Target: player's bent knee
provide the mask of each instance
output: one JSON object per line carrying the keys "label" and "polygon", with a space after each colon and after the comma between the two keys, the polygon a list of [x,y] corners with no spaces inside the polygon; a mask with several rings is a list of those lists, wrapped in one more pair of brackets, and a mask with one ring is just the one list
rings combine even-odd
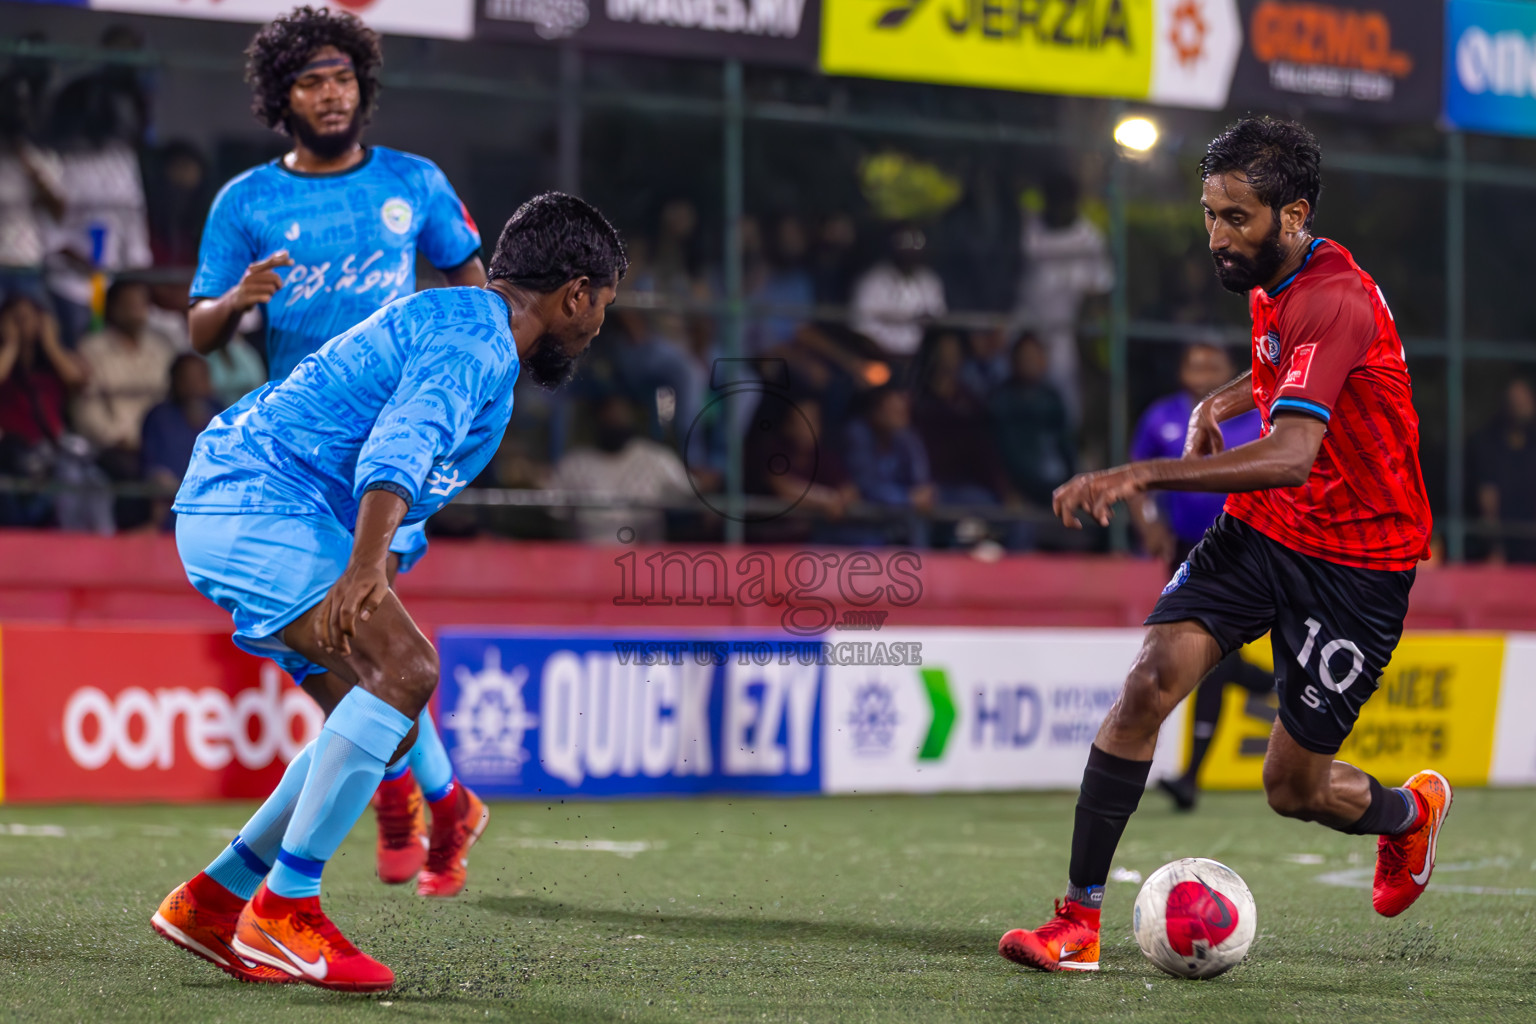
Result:
{"label": "player's bent knee", "polygon": [[1170,686],[1165,685],[1164,675],[1149,665],[1138,665],[1131,670],[1114,710],[1117,725],[1122,728],[1156,731],[1177,703]]}

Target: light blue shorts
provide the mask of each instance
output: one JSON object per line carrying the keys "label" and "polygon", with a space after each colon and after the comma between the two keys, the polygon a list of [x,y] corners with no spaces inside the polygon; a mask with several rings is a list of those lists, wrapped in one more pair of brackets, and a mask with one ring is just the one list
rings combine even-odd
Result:
{"label": "light blue shorts", "polygon": [[409,572],[425,553],[429,544],[425,532],[425,520],[418,523],[400,526],[397,530],[388,550],[400,557],[398,572],[403,573]]}
{"label": "light blue shorts", "polygon": [[300,682],[308,675],[327,671],[286,646],[279,636],[283,629],[321,601],[346,568],[353,544],[353,535],[332,516],[245,512],[234,514],[179,514],[176,519],[177,547],[189,580],[198,591],[231,614],[235,626],[234,643],[250,653],[273,660]]}

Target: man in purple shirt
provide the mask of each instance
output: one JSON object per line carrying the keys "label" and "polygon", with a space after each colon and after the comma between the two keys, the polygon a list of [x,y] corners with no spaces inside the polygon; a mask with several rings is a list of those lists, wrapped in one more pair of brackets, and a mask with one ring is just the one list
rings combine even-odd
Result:
{"label": "man in purple shirt", "polygon": [[[1181,391],[1153,402],[1139,421],[1130,452],[1133,460],[1182,457],[1189,420],[1196,403],[1235,376],[1232,362],[1225,348],[1197,342],[1185,348],[1180,368]],[[1137,496],[1129,503],[1133,521],[1146,553],[1167,563],[1176,580],[1186,571],[1185,558],[1222,511],[1226,494],[1167,491]],[[1197,777],[1219,720],[1225,686],[1230,683],[1242,686],[1258,699],[1273,689],[1273,675],[1243,660],[1239,651],[1233,651],[1207,676],[1194,695],[1194,722],[1190,761],[1184,774],[1176,779],[1161,779],[1158,786],[1171,796],[1179,810],[1193,809],[1198,792]],[[1259,439],[1261,428],[1260,414],[1255,410],[1222,423],[1224,444],[1229,449]],[[1254,709],[1272,719],[1275,713],[1267,703],[1258,702]]]}

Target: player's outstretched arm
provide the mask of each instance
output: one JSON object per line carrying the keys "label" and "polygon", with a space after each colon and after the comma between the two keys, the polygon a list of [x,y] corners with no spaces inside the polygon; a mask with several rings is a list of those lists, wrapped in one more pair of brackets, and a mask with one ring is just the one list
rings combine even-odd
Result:
{"label": "player's outstretched arm", "polygon": [[1304,414],[1280,414],[1270,433],[1257,441],[1204,458],[1155,459],[1076,476],[1053,493],[1053,510],[1067,527],[1082,528],[1077,513],[1085,513],[1104,527],[1108,525],[1114,504],[1145,491],[1157,489],[1230,493],[1299,486],[1307,481],[1327,428],[1325,422]]}
{"label": "player's outstretched arm", "polygon": [[286,250],[280,250],[266,258],[249,265],[238,283],[216,299],[204,299],[194,304],[189,313],[189,332],[194,351],[206,355],[224,347],[231,340],[241,317],[253,306],[269,301],[284,284],[275,269],[279,267],[293,266],[294,261]]}
{"label": "player's outstretched arm", "polygon": [[1184,458],[1200,458],[1220,453],[1225,448],[1220,423],[1256,408],[1250,379],[1252,371],[1245,371],[1235,379],[1213,392],[1196,405],[1190,416],[1183,454]]}

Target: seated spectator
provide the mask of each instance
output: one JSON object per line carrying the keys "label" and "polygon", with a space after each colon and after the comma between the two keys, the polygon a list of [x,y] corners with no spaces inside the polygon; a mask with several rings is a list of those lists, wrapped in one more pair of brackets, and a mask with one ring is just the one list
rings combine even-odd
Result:
{"label": "seated spectator", "polygon": [[892,231],[888,258],[869,269],[855,284],[852,300],[852,325],[855,330],[872,339],[892,358],[909,360],[917,353],[927,320],[947,313],[944,285],[937,273],[923,263],[926,240],[922,231],[910,225],[903,225]]}
{"label": "seated spectator", "polygon": [[1060,393],[1048,380],[1047,353],[1037,337],[1026,332],[1013,346],[1012,377],[989,397],[988,409],[1007,476],[1013,491],[1039,508],[1050,508],[1052,491],[1074,473],[1075,455],[1067,409]]}
{"label": "seated spectator", "polygon": [[[172,493],[178,487],[187,469],[197,437],[221,408],[215,398],[207,362],[199,355],[187,353],[176,357],[170,368],[170,397],[149,411],[143,425],[141,451],[144,480]],[[171,497],[154,499],[151,522],[168,531],[174,527],[174,514],[170,511]]]}
{"label": "seated spectator", "polygon": [[1503,411],[1472,438],[1468,457],[1469,475],[1474,487],[1481,521],[1486,529],[1487,558],[1492,562],[1536,563],[1536,394],[1527,380],[1516,378],[1508,383]]}
{"label": "seated spectator", "polygon": [[[685,467],[675,452],[668,446],[636,435],[634,406],[620,394],[603,398],[596,411],[593,447],[575,447],[556,466],[549,485],[552,489],[610,498],[612,507],[585,507],[574,509],[578,538],[589,542],[652,543],[665,540],[665,514],[662,509],[628,507],[626,501],[649,505],[664,504],[690,497],[692,490]],[[619,534],[628,527],[633,536]]]}
{"label": "seated spectator", "polygon": [[912,419],[933,467],[933,477],[940,503],[974,505],[999,503],[1007,492],[1007,484],[991,438],[985,403],[962,382],[965,348],[961,335],[953,331],[930,332],[919,359],[918,388],[913,404]]}
{"label": "seated spectator", "polygon": [[905,511],[904,521],[906,541],[916,547],[927,547],[928,531],[925,517],[934,505],[935,492],[930,473],[928,456],[921,440],[911,426],[910,402],[906,394],[894,386],[886,385],[865,395],[864,415],[850,424],[847,431],[847,460],[862,501]]}
{"label": "seated spectator", "polygon": [[[72,412],[76,430],[99,450],[99,465],[113,481],[137,481],[140,477],[139,454],[144,422],[149,410],[168,395],[169,368],[176,354],[170,342],[148,326],[150,289],[142,282],[118,280],[107,292],[104,329],[86,336],[78,350],[90,376],[83,392],[75,399]],[[139,525],[148,519],[149,509],[146,503],[119,502],[119,528]]]}
{"label": "seated spectator", "polygon": [[742,453],[746,493],[776,499],[767,515],[749,517],[747,536],[752,543],[815,543],[838,544],[880,543],[880,535],[842,522],[848,507],[859,500],[859,493],[835,448],[825,442],[820,405],[814,398],[803,397],[794,401],[767,397],[758,408],[757,427],[749,433]]}
{"label": "seated spectator", "polygon": [[[0,304],[0,475],[42,482],[53,478],[59,445],[66,433],[66,409],[68,397],[85,383],[86,371],[78,358],[63,347],[56,319],[28,292],[17,292]],[[40,495],[0,496],[0,523],[7,525],[44,526],[52,515],[51,503]]]}

